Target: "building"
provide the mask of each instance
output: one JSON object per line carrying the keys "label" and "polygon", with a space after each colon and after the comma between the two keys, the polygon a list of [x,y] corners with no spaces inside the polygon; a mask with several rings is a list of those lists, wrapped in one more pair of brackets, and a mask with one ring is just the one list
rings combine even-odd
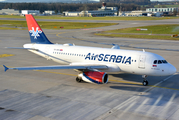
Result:
{"label": "building", "polygon": [[163,12],[154,12],[150,13],[147,13],[147,17],[148,16],[161,17],[163,14]]}
{"label": "building", "polygon": [[102,3],[102,7],[97,10],[89,11],[74,12],[64,12],[62,13],[66,16],[86,16],[90,17],[90,16],[94,17],[99,16],[97,17],[102,16],[116,16],[117,14],[118,8],[116,7],[106,7],[106,3]]}
{"label": "building", "polygon": [[123,12],[119,12],[119,16],[143,16],[145,13],[147,16],[147,12],[145,11],[121,11]]}
{"label": "building", "polygon": [[43,14],[48,15],[55,15],[55,11],[53,11],[47,10],[49,11],[44,11]]}
{"label": "building", "polygon": [[170,15],[170,13],[177,12],[178,12],[178,8],[174,7],[176,8],[172,7],[174,8],[148,8],[147,7],[146,12],[151,13],[151,16],[154,16],[159,17],[163,15]]}
{"label": "building", "polygon": [[0,14],[9,15],[20,15],[20,11],[19,10],[9,9],[2,9],[1,11],[0,9]]}
{"label": "building", "polygon": [[66,16],[71,16],[72,17],[79,16],[79,13],[81,12],[63,12],[63,15]]}
{"label": "building", "polygon": [[103,2],[102,5],[102,7],[97,10],[91,11],[81,11],[79,14],[79,16],[92,16],[94,17],[99,16],[97,17],[104,16],[115,16],[116,14],[114,13],[117,13],[118,9],[117,7],[106,7],[106,3]]}
{"label": "building", "polygon": [[21,13],[23,15],[27,14],[38,15],[40,14],[40,11],[38,10],[22,10]]}
{"label": "building", "polygon": [[146,11],[125,11],[119,12],[119,16],[151,16],[160,17],[165,14],[167,14],[171,12],[175,12],[174,11],[178,12],[178,8],[147,8]]}
{"label": "building", "polygon": [[178,13],[178,8],[174,7],[176,8],[172,7],[174,8],[148,8],[147,7],[146,12],[172,12],[177,11]]}
{"label": "building", "polygon": [[89,16],[87,17],[91,16],[94,17],[107,16],[115,16],[115,12],[112,10],[103,10],[105,11],[101,10],[97,10],[99,11],[81,11],[79,14],[79,16]]}

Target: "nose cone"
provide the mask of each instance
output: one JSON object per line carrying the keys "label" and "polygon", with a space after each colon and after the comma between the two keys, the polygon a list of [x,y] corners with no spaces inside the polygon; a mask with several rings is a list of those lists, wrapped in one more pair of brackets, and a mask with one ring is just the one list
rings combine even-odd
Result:
{"label": "nose cone", "polygon": [[170,75],[176,73],[177,70],[176,69],[173,65],[170,64],[169,71]]}

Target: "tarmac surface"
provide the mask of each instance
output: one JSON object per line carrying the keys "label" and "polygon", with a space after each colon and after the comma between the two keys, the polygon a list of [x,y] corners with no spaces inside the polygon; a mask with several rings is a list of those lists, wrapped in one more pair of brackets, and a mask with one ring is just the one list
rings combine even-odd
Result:
{"label": "tarmac surface", "polygon": [[[10,71],[4,72],[4,69],[1,65],[0,70],[0,120],[70,120],[93,120],[91,119],[100,120],[140,120],[138,119],[149,120],[153,119],[158,120],[178,120],[179,116],[179,63],[178,65],[179,57],[179,41],[158,40],[123,38],[114,38],[98,36],[94,36],[93,33],[105,30],[149,25],[156,24],[179,24],[179,20],[172,20],[149,21],[150,22],[138,21],[118,21],[119,25],[97,28],[70,30],[44,30],[47,37],[54,43],[64,44],[65,43],[73,43],[77,45],[104,47],[112,47],[112,43],[120,45],[122,49],[143,50],[162,55],[166,60],[177,68],[177,73],[171,76],[159,77],[148,76],[149,86],[142,86],[142,77],[139,75],[134,75],[125,73],[113,74],[109,74],[109,83],[100,85],[85,83],[77,83],[75,79],[78,73],[72,70],[21,71]],[[24,50],[4,49],[4,47],[21,47],[26,43],[30,43],[29,33],[25,30],[0,30],[0,62],[2,66],[4,64],[10,67],[37,66],[57,65],[58,63],[47,60],[28,51]]]}

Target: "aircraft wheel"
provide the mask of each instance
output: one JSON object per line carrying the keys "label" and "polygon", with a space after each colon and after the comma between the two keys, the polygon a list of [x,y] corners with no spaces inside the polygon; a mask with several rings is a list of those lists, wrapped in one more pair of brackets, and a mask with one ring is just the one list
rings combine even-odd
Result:
{"label": "aircraft wheel", "polygon": [[143,86],[147,86],[148,85],[148,81],[143,81],[142,84],[143,82]]}
{"label": "aircraft wheel", "polygon": [[81,79],[77,77],[76,80],[79,84],[82,80]]}

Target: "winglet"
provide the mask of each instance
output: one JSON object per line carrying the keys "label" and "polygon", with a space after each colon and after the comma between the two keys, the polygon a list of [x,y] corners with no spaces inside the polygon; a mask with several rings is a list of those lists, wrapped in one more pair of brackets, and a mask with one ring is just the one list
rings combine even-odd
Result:
{"label": "winglet", "polygon": [[8,69],[10,69],[4,65],[3,65],[5,73]]}

